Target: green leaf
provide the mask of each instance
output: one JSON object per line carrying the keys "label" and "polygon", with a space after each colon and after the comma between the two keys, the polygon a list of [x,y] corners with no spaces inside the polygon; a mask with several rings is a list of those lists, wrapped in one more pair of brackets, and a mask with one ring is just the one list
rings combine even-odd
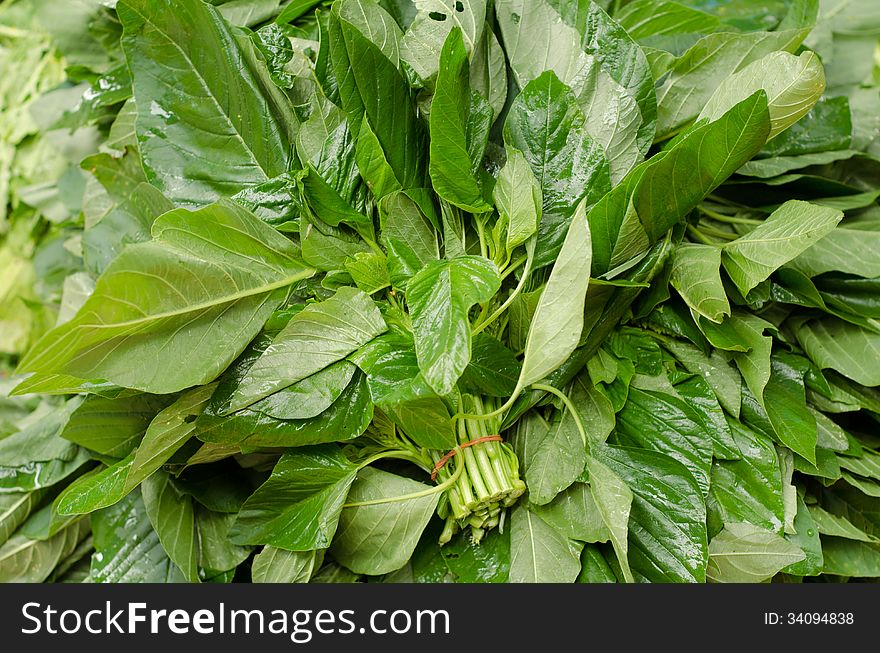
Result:
{"label": "green leaf", "polygon": [[765,387],[770,379],[771,371],[770,355],[772,347],[772,337],[764,335],[764,330],[773,326],[769,323],[753,314],[735,311],[719,326],[699,318],[698,324],[711,343],[717,348],[733,352],[733,359],[749,389],[759,402],[763,401]]}
{"label": "green leaf", "polygon": [[500,218],[506,229],[505,243],[508,255],[517,247],[521,245],[536,232],[541,216],[543,200],[541,187],[522,152],[513,147],[507,147],[507,159],[505,164],[499,172],[497,182],[493,190],[493,196]]}
{"label": "green leaf", "polygon": [[811,277],[828,272],[835,271],[871,278],[880,276],[880,262],[875,255],[880,243],[880,229],[870,227],[872,223],[867,223],[863,229],[858,222],[850,222],[839,226],[797,257],[791,265]]}
{"label": "green leaf", "polygon": [[824,574],[840,576],[874,578],[880,577],[880,545],[861,542],[848,539],[825,536],[822,540],[822,550],[824,558]]}
{"label": "green leaf", "polygon": [[345,498],[358,472],[357,466],[350,463],[334,444],[297,449],[282,456],[274,468],[271,476],[244,504],[230,532],[231,541],[240,544],[267,544],[292,551],[306,551],[328,547],[334,535]]}
{"label": "green leaf", "polygon": [[726,244],[722,248],[723,263],[726,271],[744,297],[780,267],[793,259],[831,232],[843,217],[842,212],[792,199],[772,213],[765,222],[746,235]]}
{"label": "green leaf", "polygon": [[825,317],[817,320],[811,320],[799,326],[796,330],[797,339],[809,358],[822,369],[833,369],[856,382],[868,386],[880,386],[880,368],[874,364],[880,354],[880,335],[836,318]]}
{"label": "green leaf", "polygon": [[[483,194],[476,174],[485,146],[476,146],[471,142],[473,135],[469,133],[469,123],[475,114],[471,112],[472,97],[470,87],[468,57],[461,29],[453,28],[442,47],[439,72],[430,113],[430,161],[429,170],[434,189],[441,198],[466,211],[478,213],[490,210],[483,198]],[[487,125],[482,132],[488,133]],[[478,156],[473,158],[472,149]]]}
{"label": "green leaf", "polygon": [[0,545],[6,542],[21,524],[25,522],[31,511],[37,507],[44,493],[39,491],[32,492],[13,492],[0,494]]}
{"label": "green leaf", "polygon": [[376,252],[358,252],[349,260],[344,263],[345,269],[351,276],[356,286],[367,294],[371,295],[391,285],[386,256]]}
{"label": "green leaf", "polygon": [[804,560],[806,556],[802,550],[774,532],[746,523],[726,523],[723,531],[714,537],[709,545],[709,564],[707,570],[707,579],[713,582],[744,583],[758,583],[766,581],[788,566]]}
{"label": "green leaf", "polygon": [[88,452],[60,437],[72,413],[80,404],[80,399],[73,399],[65,405],[45,414],[38,420],[13,434],[0,439],[0,489],[5,492],[29,491],[51,486],[74,473],[91,459]]}
{"label": "green leaf", "polygon": [[683,464],[689,471],[700,487],[704,497],[708,495],[710,470],[712,465],[713,445],[711,434],[704,426],[704,421],[686,402],[670,394],[631,387],[623,410],[618,414],[616,432],[617,442],[621,445],[656,451],[667,455]]}
{"label": "green leaf", "polygon": [[768,141],[774,138],[809,112],[825,90],[825,78],[823,66],[818,56],[813,52],[805,52],[798,56],[784,52],[773,52],[751,63],[724,80],[703,108],[698,119],[715,120],[732,107],[761,88],[767,93],[771,127]]}
{"label": "green leaf", "polygon": [[[674,389],[681,398],[693,409],[695,414],[701,421],[705,432],[711,435],[713,443],[713,450],[715,458],[722,459],[735,460],[740,458],[740,453],[726,421],[724,410],[705,377],[695,375],[675,384]],[[724,368],[731,369],[726,362],[722,362]],[[737,380],[741,385],[741,381],[737,375]],[[713,376],[711,369],[709,379]],[[740,392],[735,395],[739,398]]]}
{"label": "green leaf", "polygon": [[[360,133],[366,128],[372,143],[371,148],[372,156],[382,158],[398,188],[408,189],[424,187],[425,170],[423,156],[424,132],[418,119],[410,89],[403,75],[378,47],[368,40],[357,27],[343,17],[337,5],[330,13],[329,30],[330,59],[338,84],[342,106],[349,116],[349,124],[360,144]],[[358,156],[358,163],[361,173],[376,193],[377,186]],[[377,197],[385,196],[388,187],[385,181]]]}
{"label": "green leaf", "polygon": [[674,130],[697,116],[719,86],[733,73],[773,52],[781,50],[794,51],[808,33],[810,29],[791,29],[777,32],[761,32],[745,33],[721,32],[704,36],[676,60],[669,73],[657,89],[658,110],[657,125],[657,136],[670,136]]}
{"label": "green leaf", "polygon": [[439,258],[439,250],[437,236],[428,219],[424,216],[416,202],[403,193],[393,193],[384,197],[379,203],[379,212],[381,228],[381,241],[387,251],[390,277],[394,287],[405,288],[407,280],[428,263]]}
{"label": "green leaf", "polygon": [[308,306],[293,317],[250,368],[220,412],[226,414],[245,408],[275,392],[302,380],[344,358],[386,330],[386,325],[375,303],[364,292],[344,286],[332,298]]}
{"label": "green leaf", "polygon": [[[441,494],[434,492],[424,496],[403,501],[391,501],[372,505],[345,507],[342,512],[330,552],[336,560],[354,572],[375,575],[388,573],[404,566],[411,556],[437,505]],[[348,494],[347,503],[367,502],[398,497],[430,490],[430,486],[373,468],[367,467],[360,471]]]}
{"label": "green leaf", "polygon": [[498,529],[493,529],[478,543],[474,543],[467,534],[461,532],[439,550],[448,572],[455,575],[456,583],[497,583],[508,582],[510,566],[510,528],[506,528],[503,533]]}
{"label": "green leaf", "polygon": [[718,460],[713,463],[710,490],[710,523],[718,530],[726,523],[748,523],[782,534],[784,517],[782,478],[776,451],[769,437],[751,430],[737,421],[728,419],[729,426],[741,456],[739,461]]}
{"label": "green leaf", "polygon": [[95,552],[92,556],[90,577],[93,583],[172,583],[186,581],[179,569],[167,555],[147,515],[140,491],[136,490],[119,502],[92,515],[91,522]]}
{"label": "green leaf", "polygon": [[734,417],[738,417],[741,403],[741,377],[731,365],[715,350],[708,356],[695,346],[680,340],[666,340],[663,346],[672,352],[688,371],[703,378],[712,388],[722,407]]}
{"label": "green leaf", "polygon": [[526,482],[529,488],[529,498],[532,503],[540,505],[550,503],[558,493],[567,488],[578,478],[587,462],[587,455],[582,437],[576,426],[575,417],[570,411],[566,410],[557,422],[547,425],[541,420],[531,420],[524,425],[517,437]]}
{"label": "green leaf", "polygon": [[[634,168],[619,185],[606,195],[589,211],[588,218],[593,239],[593,276],[599,276],[619,265],[627,263],[634,254],[643,255],[650,243],[660,238],[700,203],[703,199],[761,149],[769,132],[769,120],[765,95],[759,92],[734,107],[715,122],[688,130],[665,151]],[[630,253],[632,234],[641,232],[644,241],[642,251]]]}
{"label": "green leaf", "polygon": [[89,525],[88,520],[80,520],[46,540],[31,539],[21,534],[14,535],[0,547],[0,581],[7,583],[37,583],[45,581],[52,573],[56,566],[73,553],[82,540],[88,537]]}
{"label": "green leaf", "polygon": [[125,497],[131,488],[126,487],[126,479],[129,475],[134,458],[134,452],[125,458],[102,469],[96,469],[78,478],[61,492],[55,503],[57,512],[62,515],[85,514],[113,505]]}
{"label": "green leaf", "polygon": [[456,0],[420,0],[414,4],[418,11],[407,28],[402,44],[401,55],[406,64],[410,66],[423,84],[430,85],[440,66],[440,53],[450,31],[457,28],[461,31],[466,49],[470,55],[481,37],[485,24],[487,9],[485,0],[471,0],[467,2],[460,2]]}
{"label": "green leaf", "polygon": [[204,571],[204,575],[210,580],[212,576],[235,569],[240,564],[250,556],[251,548],[233,545],[229,539],[229,531],[235,519],[235,513],[222,513],[207,509],[200,505],[194,503],[195,509],[196,525],[199,541],[199,565]]}
{"label": "green leaf", "polygon": [[[550,503],[541,506],[530,504],[529,509],[550,525],[569,538],[583,542],[607,542],[610,538],[610,532],[604,521],[590,485],[583,483],[575,483],[557,495]],[[628,516],[627,511],[623,519],[624,529]]]}
{"label": "green leaf", "polygon": [[557,583],[572,582],[577,576],[580,570],[580,554],[583,545],[569,539],[525,507],[519,506],[513,510],[511,517],[511,554],[509,582],[520,583]]}
{"label": "green leaf", "polygon": [[266,545],[254,558],[251,570],[251,582],[256,583],[307,583],[320,566],[323,560],[323,552],[318,551],[293,552]]}
{"label": "green leaf", "polygon": [[804,377],[809,365],[803,358],[781,353],[771,356],[771,376],[764,391],[764,405],[773,430],[783,444],[812,463],[816,462],[815,449],[818,435],[815,418],[807,408],[805,394]]}
{"label": "green leaf", "polygon": [[143,439],[135,452],[125,483],[126,489],[130,490],[161,467],[166,461],[188,441],[195,431],[195,417],[200,415],[216,388],[215,383],[195,388],[183,394],[172,404],[163,410],[150,422]]}
{"label": "green leaf", "polygon": [[595,458],[590,458],[587,464],[590,480],[590,490],[601,518],[607,529],[609,538],[613,546],[622,575],[627,582],[633,582],[633,576],[628,558],[629,546],[628,534],[633,501],[633,492],[624,480],[610,468]]}
{"label": "green leaf", "polygon": [[281,420],[302,420],[316,417],[333,405],[349,385],[357,369],[355,365],[345,360],[340,360],[309,376],[251,405],[252,409]]}
{"label": "green leaf", "polygon": [[142,485],[142,495],[146,513],[164,549],[173,562],[179,567],[188,581],[199,582],[198,562],[199,558],[199,537],[196,527],[195,516],[192,499],[180,491],[172,479],[166,474],[159,473],[145,479]]}
{"label": "green leaf", "polygon": [[578,345],[584,325],[584,307],[590,275],[592,234],[585,218],[585,201],[581,201],[574,214],[546,286],[539,300],[531,322],[525,347],[523,365],[518,384],[521,389],[544,378],[565,362]]}
{"label": "green leaf", "polygon": [[678,246],[671,255],[671,271],[670,282],[691,309],[712,322],[721,322],[723,316],[730,314],[730,306],[721,280],[720,271],[722,251],[719,247],[709,245],[684,243]]}
{"label": "green leaf", "polygon": [[528,162],[542,190],[543,205],[538,230],[534,264],[536,268],[552,263],[558,256],[568,227],[576,210],[585,199],[587,209],[611,188],[607,164],[601,146],[590,137],[585,126],[586,119],[570,89],[558,79],[553,72],[548,71],[527,84],[510,108],[504,127],[504,145],[520,150]]}
{"label": "green leaf", "polygon": [[471,336],[468,314],[474,304],[486,302],[498,291],[501,281],[497,268],[490,260],[477,256],[467,256],[448,260],[441,260],[429,263],[410,279],[407,285],[407,300],[412,318],[416,352],[420,368],[428,385],[441,395],[449,394],[470,361],[471,353]]}
{"label": "green leaf", "polygon": [[[373,404],[370,398],[366,378],[361,374],[357,374],[329,408],[313,418],[288,420],[275,418],[257,409],[262,402],[227,416],[218,416],[212,408],[213,401],[195,423],[196,427],[194,435],[202,441],[221,444],[236,443],[249,447],[299,446],[350,440],[364,433],[373,416]],[[229,395],[218,390],[215,396],[220,395],[219,404]]]}
{"label": "green leaf", "polygon": [[481,332],[473,338],[471,360],[459,380],[459,389],[465,392],[490,396],[508,397],[515,391],[520,372],[521,366],[514,353],[494,337]]}
{"label": "green leaf", "polygon": [[119,3],[118,14],[124,28],[122,43],[131,73],[137,116],[136,126],[139,145],[149,180],[177,205],[203,205],[278,176],[291,168],[298,121],[288,98],[275,86],[249,38],[237,36],[214,8],[198,0],[169,1],[126,0]]}
{"label": "green leaf", "polygon": [[141,394],[110,399],[97,396],[88,396],[72,414],[61,434],[63,438],[104,455],[115,458],[125,457],[136,447],[146,432],[149,425],[156,415],[170,403],[171,397]]}
{"label": "green leaf", "polygon": [[456,432],[449,410],[441,397],[434,392],[427,383],[419,368],[412,341],[393,334],[387,334],[378,338],[356,355],[356,363],[368,374],[370,394],[378,407],[384,412],[412,439],[421,446],[432,449],[448,450],[456,445]]}
{"label": "green leaf", "polygon": [[608,447],[602,450],[601,460],[631,488],[633,495],[629,526],[629,563],[637,579],[644,578],[651,582],[705,582],[708,557],[708,548],[706,528],[706,509],[699,486],[685,466],[665,454],[622,447]]}
{"label": "green leaf", "polygon": [[[128,246],[99,279],[94,293],[72,320],[46,334],[20,362],[19,372],[64,373],[86,379],[96,378],[158,394],[173,392],[211,381],[232,362],[286,296],[290,285],[314,273],[296,260],[296,251],[290,241],[240,207],[222,202],[194,212],[178,209],[159,217],[153,225],[153,241]],[[220,340],[226,344],[220,349],[216,345]]]}
{"label": "green leaf", "polygon": [[819,533],[823,535],[838,537],[875,544],[880,543],[880,538],[855,525],[844,517],[828,512],[818,505],[808,505],[810,515]]}
{"label": "green leaf", "polygon": [[496,7],[496,14],[513,72],[521,88],[549,69],[565,84],[571,88],[586,117],[587,130],[602,146],[609,164],[612,182],[619,181],[643,156],[653,140],[657,109],[652,77],[646,57],[629,35],[594,2],[578,6],[556,0],[515,0]]}

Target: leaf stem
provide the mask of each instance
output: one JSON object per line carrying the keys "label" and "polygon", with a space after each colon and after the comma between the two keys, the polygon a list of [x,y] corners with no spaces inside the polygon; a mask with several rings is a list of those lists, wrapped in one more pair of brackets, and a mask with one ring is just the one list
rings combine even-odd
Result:
{"label": "leaf stem", "polygon": [[701,213],[718,222],[733,224],[756,225],[761,225],[765,221],[745,218],[739,218],[732,216],[728,216],[706,208],[700,205],[699,209]]}
{"label": "leaf stem", "polygon": [[379,452],[369,457],[358,465],[358,471],[366,467],[379,460],[384,459],[391,458],[408,461],[415,464],[425,471],[430,472],[430,467],[418,456],[414,453],[406,450],[398,449]]}
{"label": "leaf stem", "polygon": [[518,284],[514,290],[501,306],[497,309],[487,318],[479,322],[472,330],[472,336],[481,332],[499,317],[507,310],[523,288],[530,272],[531,264],[531,256],[526,258],[525,265],[522,275]]}
{"label": "leaf stem", "polygon": [[[342,508],[362,507],[387,503],[396,503],[420,498],[443,492],[455,483],[462,474],[464,467],[463,461],[456,461],[455,466],[455,472],[444,482],[425,490],[395,497],[389,497],[359,502],[355,502],[343,504]],[[460,458],[461,452],[460,447],[456,447],[456,458]],[[378,454],[372,457],[376,459],[382,456]]]}
{"label": "leaf stem", "polygon": [[530,386],[534,389],[548,392],[556,396],[562,401],[566,408],[571,414],[575,421],[576,426],[582,438],[584,445],[588,446],[588,441],[585,429],[578,413],[568,396],[560,390],[552,386],[543,384],[533,384]]}
{"label": "leaf stem", "polygon": [[687,225],[687,230],[688,234],[695,238],[704,244],[714,246],[718,244],[709,239],[700,231],[691,225]]}

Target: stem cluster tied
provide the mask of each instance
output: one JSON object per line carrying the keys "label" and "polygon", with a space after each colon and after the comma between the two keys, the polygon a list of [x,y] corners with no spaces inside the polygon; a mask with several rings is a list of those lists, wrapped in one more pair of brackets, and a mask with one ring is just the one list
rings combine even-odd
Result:
{"label": "stem cluster tied", "polygon": [[[526,489],[524,482],[519,478],[519,462],[511,447],[502,441],[493,440],[480,442],[457,450],[453,465],[443,464],[438,471],[437,478],[441,485],[455,478],[441,498],[438,508],[438,515],[447,521],[440,538],[441,545],[448,542],[456,532],[470,526],[473,540],[479,542],[486,532],[499,524],[504,510],[513,505]],[[497,434],[501,420],[491,419],[459,419],[457,425],[457,436],[460,446],[468,443]],[[494,401],[476,396],[463,395],[463,411],[479,417],[495,410]],[[435,464],[440,463],[443,452],[431,452]]]}

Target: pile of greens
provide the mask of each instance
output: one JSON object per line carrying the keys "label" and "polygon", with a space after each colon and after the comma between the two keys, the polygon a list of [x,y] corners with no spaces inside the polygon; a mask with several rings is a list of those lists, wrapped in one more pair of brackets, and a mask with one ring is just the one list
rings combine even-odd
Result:
{"label": "pile of greens", "polygon": [[880,5],[874,0],[93,0],[0,2],[0,535],[0,580],[80,582],[535,582],[743,582],[880,578]]}

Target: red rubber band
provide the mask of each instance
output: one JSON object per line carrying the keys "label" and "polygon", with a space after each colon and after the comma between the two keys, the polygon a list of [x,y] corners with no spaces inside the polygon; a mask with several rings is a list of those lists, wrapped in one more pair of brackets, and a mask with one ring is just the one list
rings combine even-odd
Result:
{"label": "red rubber band", "polygon": [[[446,453],[436,464],[431,474],[431,480],[435,481],[438,473],[449,460],[456,455],[457,449],[453,449]],[[499,435],[492,435],[490,436],[484,436],[459,445],[458,449],[462,449],[470,447],[480,443],[494,441],[503,441],[503,438]]]}

